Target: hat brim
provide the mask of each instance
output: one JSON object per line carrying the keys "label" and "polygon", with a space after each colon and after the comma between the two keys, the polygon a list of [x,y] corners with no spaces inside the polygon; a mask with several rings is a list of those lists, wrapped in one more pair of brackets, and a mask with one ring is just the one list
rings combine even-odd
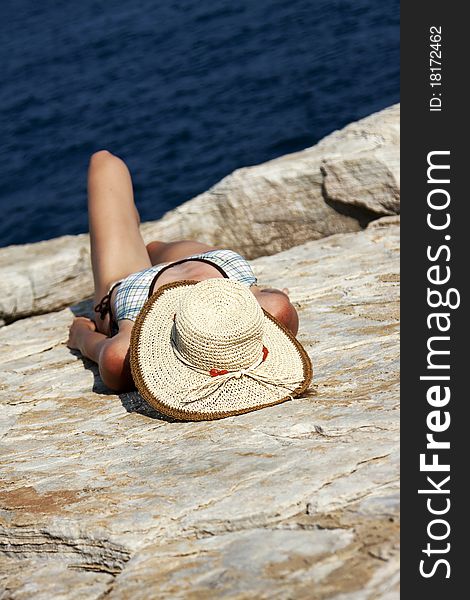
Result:
{"label": "hat brim", "polygon": [[311,361],[302,345],[284,325],[263,309],[265,320],[263,343],[269,351],[265,361],[259,368],[263,373],[277,378],[281,375],[299,382],[293,390],[274,385],[270,386],[248,377],[230,380],[214,392],[196,401],[185,403],[184,390],[204,383],[210,375],[197,372],[181,362],[174,354],[171,344],[171,335],[174,315],[177,311],[182,294],[188,292],[188,287],[199,283],[193,280],[183,280],[161,286],[147,301],[135,321],[131,335],[130,360],[132,375],[138,390],[147,403],[163,414],[180,420],[212,420],[245,413],[281,403],[301,394],[308,388],[313,374]]}

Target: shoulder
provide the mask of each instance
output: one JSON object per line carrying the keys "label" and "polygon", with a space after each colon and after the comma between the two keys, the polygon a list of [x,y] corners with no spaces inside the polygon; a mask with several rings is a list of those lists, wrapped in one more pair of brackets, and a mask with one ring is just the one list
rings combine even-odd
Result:
{"label": "shoulder", "polygon": [[299,322],[297,311],[291,302],[287,293],[283,291],[273,288],[260,289],[258,286],[250,286],[252,291],[262,308],[268,312],[290,330],[295,336],[298,332]]}

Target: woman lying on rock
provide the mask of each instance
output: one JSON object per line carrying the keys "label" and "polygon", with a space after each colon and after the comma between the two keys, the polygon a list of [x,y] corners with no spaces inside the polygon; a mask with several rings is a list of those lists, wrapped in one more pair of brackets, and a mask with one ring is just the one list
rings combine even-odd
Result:
{"label": "woman lying on rock", "polygon": [[281,402],[301,393],[308,387],[311,379],[311,362],[295,336],[298,329],[298,315],[290,301],[286,290],[260,289],[249,263],[235,251],[213,247],[197,241],[155,242],[145,245],[139,230],[139,216],[134,203],[130,173],[122,160],[105,150],[92,155],[88,175],[88,203],[92,268],[94,277],[96,322],[84,317],[75,318],[70,329],[68,346],[97,363],[102,380],[113,391],[126,391],[136,387],[150,404],[165,414],[182,419],[212,419],[246,412]]}

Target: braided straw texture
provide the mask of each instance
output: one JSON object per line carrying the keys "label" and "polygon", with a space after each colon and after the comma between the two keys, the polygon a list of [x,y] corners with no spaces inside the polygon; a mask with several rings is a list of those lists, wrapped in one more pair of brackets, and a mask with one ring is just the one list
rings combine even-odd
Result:
{"label": "braided straw texture", "polygon": [[[147,301],[135,322],[131,336],[130,357],[132,374],[138,390],[147,402],[163,414],[183,420],[211,420],[239,414],[277,404],[303,393],[308,387],[312,378],[312,363],[299,341],[277,320],[261,308],[251,291],[244,285],[232,280],[215,278],[198,282],[186,280],[164,285]],[[211,378],[210,369],[226,369],[231,372],[258,364],[264,346],[269,349],[267,357],[255,370],[259,380],[245,375],[238,377],[225,376]],[[295,385],[279,385],[279,381],[295,382]],[[210,392],[198,392],[207,388]]]}

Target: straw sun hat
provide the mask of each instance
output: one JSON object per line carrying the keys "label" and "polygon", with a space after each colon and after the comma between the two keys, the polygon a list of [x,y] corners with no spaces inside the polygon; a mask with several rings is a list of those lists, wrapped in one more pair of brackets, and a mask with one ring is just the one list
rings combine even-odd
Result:
{"label": "straw sun hat", "polygon": [[292,333],[261,307],[248,287],[234,280],[223,278],[213,278],[198,282],[185,280],[161,286],[146,302],[133,327],[130,351],[132,374],[138,390],[148,403],[162,413],[182,420],[211,420],[247,412],[276,404],[299,395],[307,389],[312,377],[312,368],[310,360],[304,349]]}

